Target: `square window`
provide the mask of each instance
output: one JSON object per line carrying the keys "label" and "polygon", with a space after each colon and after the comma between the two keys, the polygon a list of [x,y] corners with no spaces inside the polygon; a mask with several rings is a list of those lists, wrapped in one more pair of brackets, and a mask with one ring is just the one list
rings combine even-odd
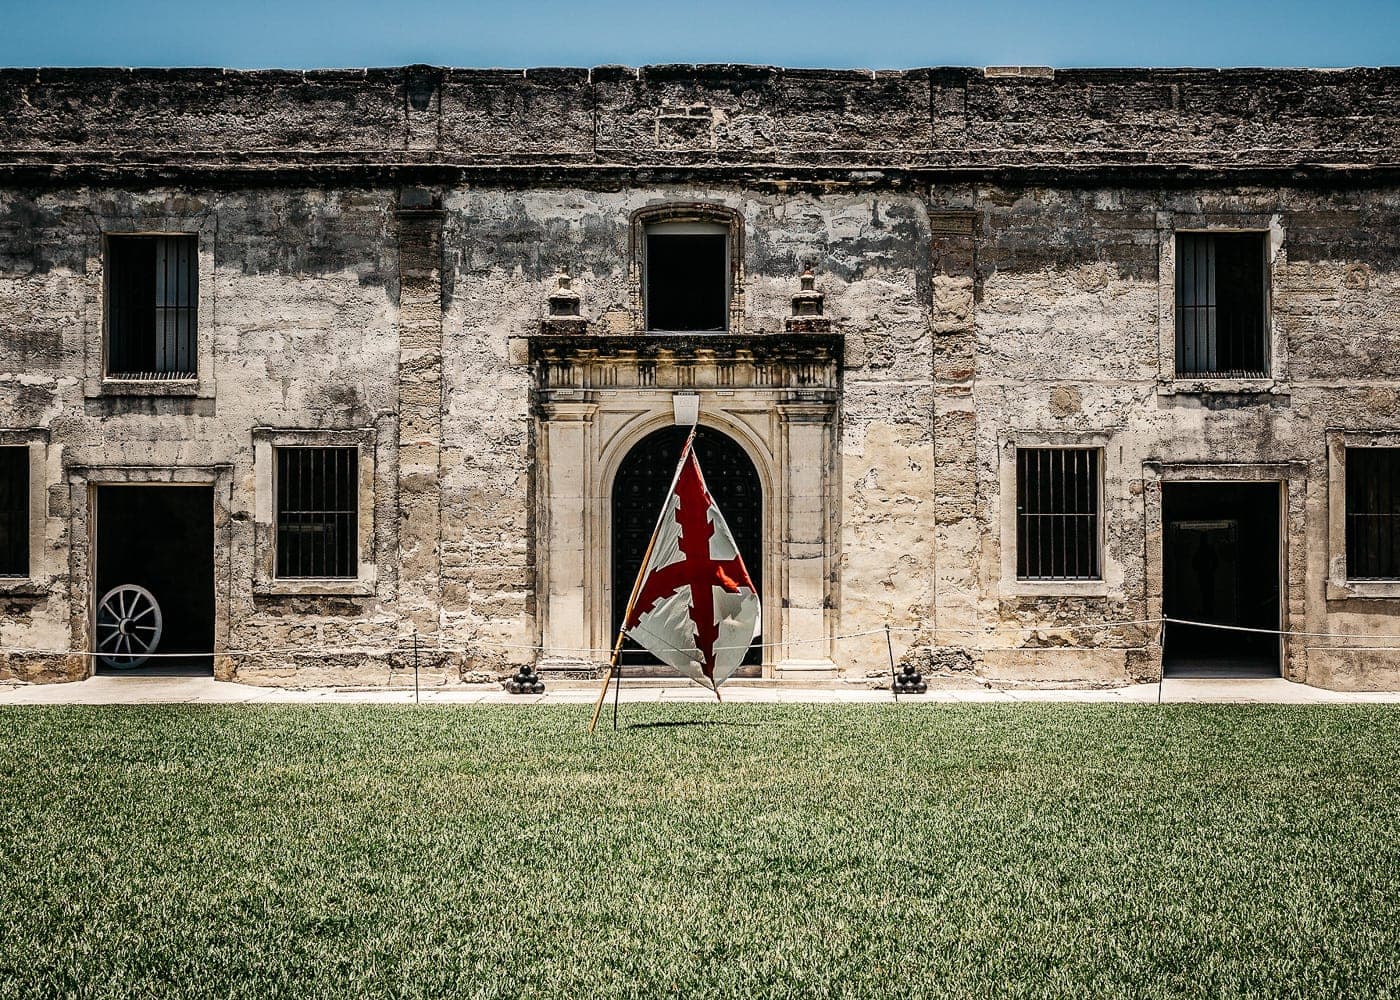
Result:
{"label": "square window", "polygon": [[26,578],[29,574],[29,490],[30,486],[29,465],[29,449],[24,446],[0,446],[0,577]]}
{"label": "square window", "polygon": [[274,491],[276,498],[276,578],[354,579],[358,574],[358,517],[359,495],[358,449],[353,447],[277,447]]}
{"label": "square window", "polygon": [[1346,448],[1345,523],[1346,577],[1357,580],[1400,580],[1400,475],[1400,448],[1363,448]]}
{"label": "square window", "polygon": [[646,233],[645,286],[646,328],[658,331],[725,331],[728,325],[729,295],[728,227],[717,223],[691,223],[677,222],[648,225]]}
{"label": "square window", "polygon": [[106,375],[111,378],[141,380],[196,379],[197,375],[198,237],[191,235],[151,236],[122,236],[107,237]]}
{"label": "square window", "polygon": [[1017,450],[1017,579],[1022,580],[1100,580],[1099,553],[1099,450],[1095,448],[1026,448]]}
{"label": "square window", "polygon": [[1261,379],[1269,376],[1267,234],[1262,232],[1235,233],[1197,232],[1177,234],[1175,284],[1175,365],[1177,378]]}

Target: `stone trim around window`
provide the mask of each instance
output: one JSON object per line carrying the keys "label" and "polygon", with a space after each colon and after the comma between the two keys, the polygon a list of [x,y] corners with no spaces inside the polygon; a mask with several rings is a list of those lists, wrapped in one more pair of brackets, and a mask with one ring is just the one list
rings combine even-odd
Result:
{"label": "stone trim around window", "polygon": [[[1287,342],[1277,303],[1287,264],[1286,230],[1280,213],[1211,213],[1159,212],[1157,218],[1159,267],[1158,310],[1159,363],[1157,389],[1159,395],[1190,394],[1251,394],[1264,393],[1285,395],[1289,392]],[[1269,376],[1262,379],[1177,378],[1175,325],[1176,303],[1176,235],[1197,232],[1261,232],[1267,234],[1268,282],[1265,305],[1269,344]]]}
{"label": "stone trim around window", "polygon": [[[215,394],[215,371],[214,332],[216,316],[215,251],[217,227],[213,211],[182,212],[168,206],[145,206],[125,215],[100,215],[89,223],[90,242],[84,279],[85,314],[84,325],[84,394],[86,398],[131,396],[213,398]],[[198,242],[198,299],[196,313],[197,379],[113,379],[107,376],[107,237],[129,235],[194,235]]]}
{"label": "stone trim around window", "polygon": [[633,212],[630,219],[629,292],[629,309],[633,333],[646,333],[645,291],[643,281],[647,228],[655,224],[698,222],[713,223],[725,226],[729,233],[728,252],[729,277],[728,328],[724,335],[742,334],[744,330],[744,269],[743,242],[744,222],[740,211],[721,204],[705,202],[667,202],[647,206]]}
{"label": "stone trim around window", "polygon": [[[254,474],[255,486],[254,538],[255,551],[253,591],[256,596],[372,596],[377,592],[378,576],[375,511],[377,463],[376,458],[378,432],[374,427],[343,430],[309,429],[283,429],[260,427],[253,429]],[[274,485],[276,462],[275,449],[283,446],[324,447],[358,447],[358,569],[356,578],[276,578],[276,497]]]}
{"label": "stone trim around window", "polygon": [[66,573],[67,567],[58,546],[48,546],[48,500],[50,488],[62,483],[62,472],[56,448],[51,462],[49,444],[50,436],[47,428],[22,428],[18,429],[0,429],[0,447],[25,447],[28,452],[29,489],[28,496],[28,574],[23,577],[0,577],[0,596],[39,597],[47,595],[56,581]]}
{"label": "stone trim around window", "polygon": [[1346,553],[1346,484],[1347,480],[1346,449],[1373,447],[1400,448],[1400,430],[1386,431],[1372,431],[1329,429],[1326,433],[1327,460],[1328,520],[1327,542],[1328,572],[1326,587],[1326,600],[1369,599],[1400,599],[1400,580],[1349,580],[1347,576]]}
{"label": "stone trim around window", "polygon": [[[1111,506],[1109,492],[1121,486],[1121,463],[1109,432],[1013,431],[999,436],[998,447],[1000,577],[996,591],[1001,598],[1036,597],[1104,597],[1121,590],[1123,570],[1112,556],[1108,543],[1108,512]],[[1020,580],[1017,575],[1017,450],[1037,448],[1068,448],[1097,449],[1099,453],[1099,497],[1098,528],[1099,578],[1090,580]]]}

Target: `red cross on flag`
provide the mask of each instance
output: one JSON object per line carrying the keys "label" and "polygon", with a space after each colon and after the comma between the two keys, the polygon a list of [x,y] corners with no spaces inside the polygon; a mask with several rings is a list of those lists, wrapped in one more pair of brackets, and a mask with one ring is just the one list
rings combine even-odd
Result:
{"label": "red cross on flag", "polygon": [[715,689],[739,667],[759,629],[760,601],[729,528],[709,492],[693,450],[693,434],[686,442],[672,487],[666,499],[623,626],[625,634],[666,663],[699,682]]}

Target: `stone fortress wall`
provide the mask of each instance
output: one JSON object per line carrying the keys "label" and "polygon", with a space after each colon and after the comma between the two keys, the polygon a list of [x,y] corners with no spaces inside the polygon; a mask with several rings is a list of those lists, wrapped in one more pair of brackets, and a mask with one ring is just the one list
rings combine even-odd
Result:
{"label": "stone fortress wall", "polygon": [[[1162,607],[1162,482],[1259,480],[1282,483],[1282,623],[1293,631],[1400,634],[1400,595],[1350,586],[1338,571],[1337,452],[1346,443],[1400,443],[1400,71],[934,69],[876,73],[662,65],[502,72],[431,68],[312,72],[0,70],[0,444],[27,443],[35,456],[36,540],[29,579],[0,581],[0,648],[0,674],[27,680],[84,677],[91,637],[91,496],[94,483],[194,481],[215,487],[216,650],[217,675],[262,683],[385,682],[417,633],[431,674],[446,679],[504,674],[521,662],[588,660],[577,648],[606,646],[607,479],[626,445],[668,418],[673,391],[700,392],[702,417],[744,442],[765,480],[766,631],[769,676],[861,680],[886,666],[883,636],[835,637],[896,625],[897,654],[938,669],[1021,682],[1117,682],[1158,676],[1162,659],[1150,626],[1074,631],[1072,623],[1156,619]],[[103,239],[113,233],[199,233],[201,367],[198,385],[172,393],[109,385],[102,377]],[[1269,379],[1225,386],[1177,380],[1172,363],[1173,234],[1206,227],[1267,232],[1273,353]],[[324,431],[351,436],[372,458],[360,510],[371,525],[355,586],[291,592],[268,578],[266,443]],[[1017,583],[1002,550],[1015,521],[1007,471],[1017,445],[1079,443],[1103,449],[1103,581],[1090,587]],[[736,321],[727,341],[657,342],[638,318],[635,236],[637,214],[676,204],[710,206],[737,219]],[[1400,684],[1400,656],[1359,638],[1296,637],[1285,643],[1284,676],[1330,687]],[[792,332],[790,300],[811,265],[831,333]],[[560,268],[571,274],[582,321],[562,332],[546,319]]]}

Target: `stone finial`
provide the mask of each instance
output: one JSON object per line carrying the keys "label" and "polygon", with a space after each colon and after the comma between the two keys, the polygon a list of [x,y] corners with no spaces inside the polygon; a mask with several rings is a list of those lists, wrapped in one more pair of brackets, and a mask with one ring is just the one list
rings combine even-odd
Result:
{"label": "stone finial", "polygon": [[582,332],[586,327],[586,321],[581,315],[579,293],[572,288],[572,279],[567,268],[561,267],[556,275],[556,287],[548,297],[548,314],[542,325],[544,332]]}
{"label": "stone finial", "polygon": [[549,314],[551,318],[565,317],[575,317],[580,315],[580,297],[577,292],[572,289],[572,280],[567,268],[561,267],[556,276],[557,288],[549,295]]}
{"label": "stone finial", "polygon": [[830,328],[830,320],[824,316],[824,294],[815,289],[815,278],[811,266],[806,266],[800,278],[802,288],[792,296],[792,314],[786,321],[785,325],[787,332],[828,332]]}

